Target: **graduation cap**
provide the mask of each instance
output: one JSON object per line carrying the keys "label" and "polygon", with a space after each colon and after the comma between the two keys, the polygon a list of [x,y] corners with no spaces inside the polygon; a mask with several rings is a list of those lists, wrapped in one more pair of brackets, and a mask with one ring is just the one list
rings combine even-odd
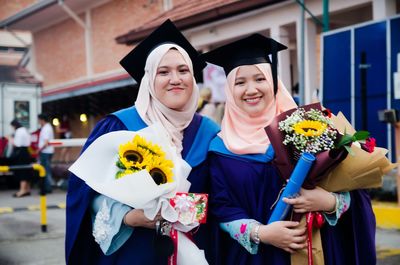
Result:
{"label": "graduation cap", "polygon": [[[286,46],[272,39],[259,34],[253,34],[247,37],[217,48],[206,53],[202,54],[202,56],[206,61],[223,67],[227,76],[230,71],[239,66],[244,65],[250,65],[262,63],[270,63],[271,65],[274,89],[274,95],[277,91],[277,52],[288,48]],[[270,53],[272,58],[269,58]]]}
{"label": "graduation cap", "polygon": [[192,61],[195,76],[201,72],[206,65],[205,61],[201,59],[197,51],[171,21],[168,19],[160,26],[155,30],[144,40],[140,43],[128,54],[119,62],[125,70],[139,83],[144,75],[144,70],[147,58],[151,51],[162,44],[171,43],[175,44],[183,48],[188,54]]}

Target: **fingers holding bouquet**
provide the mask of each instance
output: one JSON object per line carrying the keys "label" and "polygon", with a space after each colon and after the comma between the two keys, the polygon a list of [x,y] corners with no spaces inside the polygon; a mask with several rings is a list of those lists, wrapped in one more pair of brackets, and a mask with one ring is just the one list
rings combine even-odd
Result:
{"label": "fingers holding bouquet", "polygon": [[299,213],[304,213],[316,211],[332,212],[336,207],[336,200],[335,196],[331,193],[317,186],[313,189],[305,189],[301,188],[298,196],[293,198],[283,198],[284,202],[293,206],[294,212]]}
{"label": "fingers holding bouquet", "polygon": [[299,222],[289,221],[278,221],[267,225],[262,225],[259,230],[259,237],[261,242],[265,244],[270,244],[274,246],[282,249],[290,253],[294,253],[296,251],[307,247],[306,236],[306,226],[299,226]]}
{"label": "fingers holding bouquet", "polygon": [[156,223],[162,221],[163,219],[160,213],[160,212],[156,215],[154,219],[152,220],[146,217],[143,210],[141,209],[133,209],[126,213],[126,214],[123,219],[124,224],[133,227],[143,227],[151,229],[156,229]]}

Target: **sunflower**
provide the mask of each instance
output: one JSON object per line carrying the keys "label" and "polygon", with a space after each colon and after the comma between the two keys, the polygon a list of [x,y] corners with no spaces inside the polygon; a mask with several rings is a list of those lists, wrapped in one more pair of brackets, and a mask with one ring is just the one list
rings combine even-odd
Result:
{"label": "sunflower", "polygon": [[295,133],[300,134],[306,136],[316,137],[321,135],[322,134],[323,134],[327,127],[327,124],[319,121],[307,120],[303,120],[293,125],[293,129]]}
{"label": "sunflower", "polygon": [[128,169],[133,167],[140,168],[140,169],[144,168],[150,155],[151,157],[153,153],[151,149],[147,148],[149,145],[143,138],[138,135],[136,135],[133,140],[119,146],[119,161],[117,162],[117,166],[122,169]]}
{"label": "sunflower", "polygon": [[149,141],[139,135],[135,135],[135,137],[130,141],[119,146],[118,154],[119,158],[115,165],[120,169],[116,175],[117,179],[129,174],[145,169],[149,172],[153,179],[158,185],[173,181],[173,175],[172,171],[173,165],[172,161],[165,159],[166,154],[165,153],[160,146]]}
{"label": "sunflower", "polygon": [[147,140],[139,135],[136,135],[133,141],[136,143],[138,148],[146,150],[152,154],[152,155],[161,157],[165,157],[165,153],[159,145],[151,143],[150,141],[145,141]]}
{"label": "sunflower", "polygon": [[173,166],[174,166],[172,161],[170,160],[164,159],[163,157],[153,156],[153,158],[146,166],[146,168],[149,173],[150,174],[157,185],[173,182],[173,174],[172,170]]}

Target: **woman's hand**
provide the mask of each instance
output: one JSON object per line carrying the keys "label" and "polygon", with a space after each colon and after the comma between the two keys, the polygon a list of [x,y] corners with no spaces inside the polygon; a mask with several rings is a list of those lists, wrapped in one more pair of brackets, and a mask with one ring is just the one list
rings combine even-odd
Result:
{"label": "woman's hand", "polygon": [[129,226],[134,227],[143,227],[153,229],[155,229],[157,221],[161,221],[162,219],[161,215],[159,212],[153,220],[148,219],[144,214],[144,211],[141,209],[131,209],[124,217],[124,223]]}
{"label": "woman's hand", "polygon": [[334,195],[327,191],[319,187],[315,187],[315,188],[311,190],[307,190],[302,188],[298,197],[289,199],[290,198],[283,198],[283,201],[293,206],[294,212],[299,213],[304,213],[314,211],[319,211],[332,212],[336,207],[336,199]]}
{"label": "woman's hand", "polygon": [[259,237],[261,242],[265,244],[270,244],[274,246],[282,249],[288,252],[293,253],[297,250],[302,249],[307,247],[306,236],[306,227],[299,227],[299,222],[289,221],[278,221],[267,225],[261,225],[259,229]]}

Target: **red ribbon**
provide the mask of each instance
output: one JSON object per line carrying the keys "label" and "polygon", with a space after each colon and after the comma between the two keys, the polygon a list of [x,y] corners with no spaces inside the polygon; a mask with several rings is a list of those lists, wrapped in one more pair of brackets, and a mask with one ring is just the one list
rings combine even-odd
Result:
{"label": "red ribbon", "polygon": [[172,255],[168,258],[168,265],[177,265],[177,259],[178,241],[178,234],[176,229],[172,228],[171,227],[170,236],[173,242],[174,247],[174,251]]}
{"label": "red ribbon", "polygon": [[324,219],[323,215],[319,212],[308,212],[306,215],[306,222],[308,237],[307,236],[308,254],[308,265],[313,265],[312,245],[312,234],[313,226],[317,228],[321,228],[324,223]]}
{"label": "red ribbon", "polygon": [[[177,260],[178,242],[178,231],[176,230],[172,227],[170,232],[170,236],[173,242],[174,247],[174,251],[172,255],[168,258],[168,265],[177,265]],[[192,233],[188,232],[184,234],[190,239],[190,240],[194,242],[193,236]]]}

